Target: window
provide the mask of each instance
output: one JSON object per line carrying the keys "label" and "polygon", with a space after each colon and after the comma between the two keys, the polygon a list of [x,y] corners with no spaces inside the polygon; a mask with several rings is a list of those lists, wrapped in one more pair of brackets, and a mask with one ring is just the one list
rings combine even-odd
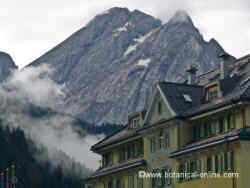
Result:
{"label": "window", "polygon": [[216,121],[212,121],[210,125],[211,129],[211,135],[209,136],[213,136],[216,135],[216,130],[217,122]]}
{"label": "window", "polygon": [[229,171],[233,170],[233,152],[224,152],[208,157],[207,160],[207,172],[214,172],[219,173],[224,171]]}
{"label": "window", "polygon": [[[197,159],[195,159],[187,162],[191,163],[190,164],[190,173],[197,173],[201,172],[201,160]],[[194,175],[192,178],[196,178]]]}
{"label": "window", "polygon": [[[168,177],[166,180],[166,184],[169,185],[171,185],[171,177]],[[171,174],[172,170],[170,169],[169,168],[167,172],[170,174]],[[164,177],[163,179],[165,179]]]}
{"label": "window", "polygon": [[153,172],[155,175],[152,179],[152,187],[155,187],[153,188],[157,187],[158,188],[163,187],[162,182],[163,182],[162,179],[164,179],[160,177],[159,174],[161,174],[161,170],[159,169],[154,169]]}
{"label": "window", "polygon": [[213,158],[209,157],[207,159],[207,172],[212,172],[213,168],[212,170],[212,159]]}
{"label": "window", "polygon": [[109,166],[113,164],[113,155],[110,151],[110,153],[104,154],[103,157],[103,166]]}
{"label": "window", "polygon": [[131,153],[130,158],[134,158],[135,156],[135,148],[136,144],[134,143],[129,146]]}
{"label": "window", "polygon": [[195,165],[197,165],[195,160],[194,160],[190,162],[190,172],[192,173],[196,172],[197,166]]}
{"label": "window", "polygon": [[132,159],[143,155],[143,140],[139,140],[141,141],[137,141],[130,144],[126,146],[119,149],[119,162],[123,162],[129,159]]}
{"label": "window", "polygon": [[139,178],[138,174],[137,177],[137,187],[139,188],[143,188],[143,178]]}
{"label": "window", "polygon": [[140,140],[137,144],[138,152],[138,156],[140,156],[144,154],[144,149],[143,140]]}
{"label": "window", "polygon": [[224,118],[220,118],[219,121],[219,132],[220,134],[224,132]]}
{"label": "window", "polygon": [[150,143],[151,153],[154,153],[156,150],[156,141],[155,137],[151,137],[150,139]]}
{"label": "window", "polygon": [[234,156],[232,151],[228,152],[227,151],[229,164],[228,167],[229,165],[228,170],[231,171],[232,171],[234,167]]}
{"label": "window", "polygon": [[218,154],[218,160],[219,162],[218,167],[218,171],[219,173],[223,172],[223,153],[219,153],[221,154]]}
{"label": "window", "polygon": [[132,157],[132,149],[131,145],[127,147],[128,151],[128,159],[131,159]]}
{"label": "window", "polygon": [[113,188],[124,188],[125,187],[125,183],[123,179],[121,178],[117,178],[119,179],[115,179],[113,186]]}
{"label": "window", "polygon": [[197,138],[200,139],[201,137],[201,126],[198,125],[196,128],[197,128]]}
{"label": "window", "polygon": [[214,156],[215,168],[215,172],[218,173],[219,171],[219,159],[218,155],[216,155]]}
{"label": "window", "polygon": [[107,188],[113,188],[113,181],[111,180],[109,181],[108,182]]}
{"label": "window", "polygon": [[202,160],[197,160],[197,172],[200,173],[202,172]]}
{"label": "window", "polygon": [[206,94],[206,98],[208,102],[213,100],[217,98],[218,96],[218,87],[216,86],[212,86],[214,87],[207,88]]}
{"label": "window", "polygon": [[[204,161],[206,164],[206,169],[208,173],[215,173],[213,172],[219,173],[223,172],[232,171],[234,167],[234,156],[232,151],[229,151],[225,152],[221,152],[207,157],[205,161]],[[181,174],[186,173],[191,173],[193,174],[202,172],[202,160],[200,159],[191,159],[193,160],[180,161],[178,169],[179,171],[180,175],[179,182],[191,180],[200,176],[193,176],[184,178]]]}
{"label": "window", "polygon": [[226,171],[228,168],[228,157],[227,153],[224,153],[224,170]]}
{"label": "window", "polygon": [[165,134],[165,146],[166,148],[170,147],[170,135],[168,131],[166,131]]}
{"label": "window", "polygon": [[200,138],[203,138],[204,136],[204,126],[200,126]]}
{"label": "window", "polygon": [[236,120],[235,119],[235,115],[231,113],[229,115],[228,113],[227,120],[228,130],[233,129],[235,128]]}
{"label": "window", "polygon": [[200,124],[192,126],[192,137],[193,141],[196,141],[200,139],[209,137],[224,133],[227,130],[231,131],[229,130],[235,129],[236,125],[236,119],[235,114],[231,113],[230,113],[225,116],[219,118],[215,120],[211,120],[209,121],[203,120]]}
{"label": "window", "polygon": [[128,178],[128,183],[129,187],[128,185],[129,188],[134,188],[134,176],[132,175],[131,174]]}
{"label": "window", "polygon": [[160,102],[158,102],[158,114],[161,115],[162,113],[162,103]]}
{"label": "window", "polygon": [[[179,166],[179,173],[185,173],[185,163],[181,162]],[[182,176],[180,176],[179,180],[181,183],[184,179]]]}
{"label": "window", "polygon": [[134,129],[132,128],[138,128],[140,125],[140,119],[137,117],[136,117],[130,120],[130,128]]}
{"label": "window", "polygon": [[211,128],[208,123],[205,123],[204,126],[204,136],[207,137],[211,135],[211,131],[210,128]]}
{"label": "window", "polygon": [[170,185],[171,183],[171,178],[169,177],[170,178],[165,178],[165,173],[171,173],[171,169],[168,167],[164,167],[160,169],[156,169],[152,171],[154,172],[152,173],[157,174],[153,179],[152,177],[152,187],[162,188],[166,186],[164,185]]}
{"label": "window", "polygon": [[225,171],[229,171],[233,170],[233,152],[225,152],[224,155],[224,169]]}
{"label": "window", "polygon": [[159,149],[163,149],[164,147],[164,137],[163,130],[161,130],[159,136]]}
{"label": "window", "polygon": [[116,188],[122,188],[121,181],[121,179],[117,179],[116,182]]}
{"label": "window", "polygon": [[126,155],[125,157],[126,153],[125,151],[126,149],[125,148],[121,148],[119,151],[119,162],[122,162],[126,160]]}
{"label": "window", "polygon": [[197,129],[198,131],[197,126],[193,126],[192,131],[192,135],[193,141],[194,141],[198,140],[198,136]]}
{"label": "window", "polygon": [[[190,162],[188,161],[186,162],[185,163],[185,173],[190,173]],[[189,178],[187,175],[186,180],[189,180],[190,177]]]}

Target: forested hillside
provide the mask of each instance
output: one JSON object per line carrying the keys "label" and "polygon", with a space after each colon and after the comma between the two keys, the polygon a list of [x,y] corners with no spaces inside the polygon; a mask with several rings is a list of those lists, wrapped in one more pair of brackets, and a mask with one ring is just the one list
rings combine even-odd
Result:
{"label": "forested hillside", "polygon": [[[76,166],[80,165],[72,161],[72,172],[68,172],[63,169],[62,164],[58,164],[57,166],[52,165],[52,163],[45,160],[42,162],[37,160],[34,156],[42,152],[46,152],[46,148],[37,149],[34,145],[31,140],[27,140],[24,135],[23,131],[19,129],[10,130],[9,128],[2,128],[0,125],[0,152],[1,156],[0,165],[0,171],[3,177],[4,175],[4,182],[1,178],[1,185],[3,182],[7,187],[7,182],[11,184],[12,176],[12,170],[11,166],[15,164],[15,175],[17,178],[17,183],[16,187],[31,187],[42,188],[49,187],[72,188],[79,188],[83,185],[82,179],[85,177],[81,174],[77,174]],[[84,170],[86,175],[91,171],[85,168]],[[10,170],[7,176],[7,168]],[[72,160],[69,157],[68,160]]]}

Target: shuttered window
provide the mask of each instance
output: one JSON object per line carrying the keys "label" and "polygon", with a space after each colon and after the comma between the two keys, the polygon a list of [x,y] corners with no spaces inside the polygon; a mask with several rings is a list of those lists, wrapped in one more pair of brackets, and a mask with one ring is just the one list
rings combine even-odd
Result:
{"label": "shuttered window", "polygon": [[156,142],[155,137],[151,137],[153,138],[150,138],[150,143],[151,153],[154,153],[156,150]]}
{"label": "shuttered window", "polygon": [[128,182],[129,188],[134,188],[134,176],[132,175],[131,174],[128,178]]}
{"label": "shuttered window", "polygon": [[219,156],[217,155],[214,156],[214,160],[215,172],[218,173],[219,171]]}
{"label": "shuttered window", "polygon": [[137,176],[137,188],[143,188],[143,178],[139,178],[138,174]]}
{"label": "shuttered window", "polygon": [[228,171],[232,171],[233,169],[234,159],[233,152],[227,152],[228,160]]}
{"label": "shuttered window", "polygon": [[220,118],[219,121],[219,132],[220,134],[224,132],[224,118]]}
{"label": "shuttered window", "polygon": [[197,129],[198,131],[197,126],[194,126],[192,129],[192,135],[193,141],[199,140],[198,139],[198,134]]}
{"label": "shuttered window", "polygon": [[228,130],[233,129],[236,127],[235,123],[236,125],[235,115],[231,113],[227,116],[228,126]]}
{"label": "shuttered window", "polygon": [[204,136],[204,131],[205,133],[204,129],[205,130],[204,127],[205,126],[200,126],[200,137],[203,138]]}
{"label": "shuttered window", "polygon": [[163,149],[164,147],[164,139],[165,139],[163,130],[161,130],[159,136],[159,149]]}
{"label": "shuttered window", "polygon": [[214,121],[210,124],[211,128],[211,136],[217,135],[216,134],[216,125],[217,127],[216,121]]}
{"label": "shuttered window", "polygon": [[207,159],[207,172],[212,172],[213,170],[213,164],[212,159],[213,158],[209,157]]}

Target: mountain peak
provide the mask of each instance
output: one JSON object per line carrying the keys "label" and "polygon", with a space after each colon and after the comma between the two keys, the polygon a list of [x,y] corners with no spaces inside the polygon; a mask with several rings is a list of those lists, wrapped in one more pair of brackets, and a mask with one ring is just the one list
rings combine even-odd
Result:
{"label": "mountain peak", "polygon": [[11,56],[7,53],[0,51],[0,83],[8,78],[12,71],[18,68],[15,64]]}
{"label": "mountain peak", "polygon": [[128,8],[115,7],[105,10],[99,14],[98,14],[94,17],[99,17],[107,15],[114,15],[123,14],[128,15],[130,12]]}
{"label": "mountain peak", "polygon": [[0,51],[0,63],[3,63],[7,66],[14,67],[12,68],[17,68],[17,67],[14,62],[12,58],[8,53]]}
{"label": "mountain peak", "polygon": [[178,10],[174,15],[169,21],[169,22],[174,23],[192,23],[192,20],[186,11],[182,10]]}
{"label": "mountain peak", "polygon": [[53,71],[52,79],[59,83],[63,83],[67,89],[68,93],[64,101],[55,107],[56,110],[75,115],[89,122],[99,124],[108,123],[121,124],[126,123],[128,113],[129,113],[145,108],[149,105],[149,100],[153,93],[151,89],[152,85],[160,81],[182,81],[186,78],[185,69],[191,62],[198,62],[200,73],[205,72],[217,66],[219,62],[218,55],[224,50],[213,43],[209,44],[203,40],[199,32],[194,26],[191,19],[185,11],[178,11],[170,20],[171,22],[163,25],[157,19],[138,10],[131,10],[115,7],[107,11],[97,19],[92,20],[91,23],[79,32],[75,33],[56,48],[55,48],[35,61],[29,66],[35,66],[45,64],[50,64]]}
{"label": "mountain peak", "polygon": [[118,7],[115,7],[108,9],[107,12],[112,13],[116,13],[125,12],[129,13],[130,12],[128,8]]}

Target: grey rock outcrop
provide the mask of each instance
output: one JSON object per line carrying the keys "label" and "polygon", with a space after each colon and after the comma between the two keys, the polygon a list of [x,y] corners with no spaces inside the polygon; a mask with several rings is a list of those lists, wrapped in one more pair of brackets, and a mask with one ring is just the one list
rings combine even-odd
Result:
{"label": "grey rock outcrop", "polygon": [[14,62],[10,55],[4,52],[0,52],[0,82],[4,81],[9,75],[10,77],[11,72],[16,69],[17,69],[17,67]]}
{"label": "grey rock outcrop", "polygon": [[68,91],[65,101],[57,109],[61,109],[65,112],[78,116],[90,122],[99,124],[107,122],[117,124],[126,122],[128,113],[139,110],[148,106],[152,92],[152,85],[160,81],[166,80],[171,81],[181,81],[185,80],[185,69],[191,64],[197,64],[201,73],[217,66],[219,61],[218,55],[224,51],[215,39],[206,42],[187,14],[182,11],[177,12],[166,24],[162,24],[160,20],[137,10],[131,11],[125,8],[113,8],[102,14],[97,16],[84,27],[75,33],[63,42],[30,64],[29,66],[37,66],[43,64],[50,64],[54,70],[53,79],[57,82],[65,85]]}

